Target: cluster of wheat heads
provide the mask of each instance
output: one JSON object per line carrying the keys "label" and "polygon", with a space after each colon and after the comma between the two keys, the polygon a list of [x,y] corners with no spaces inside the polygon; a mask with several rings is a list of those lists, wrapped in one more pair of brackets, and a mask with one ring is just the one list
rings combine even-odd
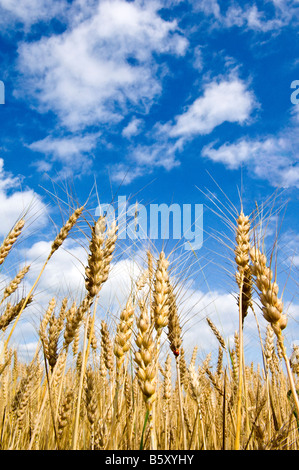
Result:
{"label": "cluster of wheat heads", "polygon": [[[42,315],[39,327],[39,343],[33,358],[27,363],[19,359],[17,349],[10,347],[10,339],[23,311],[34,301],[35,290],[49,260],[61,246],[84,211],[83,207],[75,210],[52,243],[50,254],[36,280],[25,297],[14,304],[9,300],[28,272],[30,266],[25,266],[2,292],[0,324],[3,344],[0,362],[0,449],[50,449],[135,450],[142,449],[180,450],[261,449],[299,449],[299,411],[297,394],[298,360],[295,350],[291,364],[287,357],[282,332],[287,325],[282,299],[278,295],[278,287],[266,257],[258,243],[252,244],[250,236],[251,220],[241,211],[237,218],[235,228],[236,239],[235,248],[236,281],[239,291],[235,313],[240,319],[233,346],[229,346],[210,317],[206,319],[219,344],[217,364],[211,364],[211,352],[199,361],[197,345],[188,360],[185,353],[183,329],[176,287],[172,280],[169,260],[163,250],[155,258],[149,250],[146,254],[146,267],[132,287],[116,321],[116,328],[112,329],[109,321],[101,318],[99,331],[95,329],[98,302],[103,284],[107,281],[117,241],[118,228],[116,223],[107,227],[105,217],[100,217],[91,227],[85,271],[85,295],[76,301],[65,298],[60,302],[54,297]],[[246,365],[243,352],[243,330],[246,326],[245,319],[253,305],[253,290],[259,294],[262,314],[268,323],[266,335],[261,341],[264,363]],[[0,249],[0,263],[2,264],[22,231],[24,224],[22,219],[6,238]]]}

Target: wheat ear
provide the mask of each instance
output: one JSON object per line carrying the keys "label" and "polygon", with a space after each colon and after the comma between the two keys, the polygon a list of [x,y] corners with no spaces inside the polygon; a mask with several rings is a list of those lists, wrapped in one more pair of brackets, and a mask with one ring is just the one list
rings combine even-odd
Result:
{"label": "wheat ear", "polygon": [[83,212],[84,206],[80,206],[82,207],[77,208],[71,215],[68,220],[61,229],[60,231],[54,240],[52,244],[50,253],[48,257],[49,260],[52,256],[58,249],[62,244],[67,237],[71,229],[72,229]]}
{"label": "wheat ear", "polygon": [[188,373],[191,389],[191,394],[194,400],[196,401],[197,405],[197,412],[196,419],[198,415],[199,416],[202,435],[203,443],[203,447],[205,451],[206,449],[206,440],[204,426],[203,427],[202,411],[201,396],[203,395],[201,383],[199,376],[199,375],[196,371],[193,363],[191,363],[188,369]]}
{"label": "wheat ear", "polygon": [[179,360],[180,349],[182,344],[181,334],[182,335],[179,319],[176,297],[172,286],[168,278],[167,281],[168,289],[167,287],[168,319],[168,337],[170,345],[170,348],[173,353],[175,357],[177,374],[178,386],[179,402],[181,418],[181,423],[182,429],[184,450],[187,448],[186,435],[183,398],[181,388],[181,374]]}
{"label": "wheat ear", "polygon": [[139,383],[147,409],[151,441],[151,450],[157,450],[157,442],[153,419],[153,405],[156,399],[157,361],[157,344],[153,337],[152,332],[153,328],[148,318],[145,308],[140,311],[141,312],[139,320],[137,323],[139,333],[137,337],[137,343],[139,347],[135,354],[135,361],[137,365],[137,375]]}
{"label": "wheat ear", "polygon": [[169,304],[168,305],[169,282],[168,269],[169,263],[165,256],[164,252],[162,250],[158,260],[154,283],[153,304],[153,311],[155,326],[157,333],[158,339],[161,335],[162,329],[167,326],[168,322]]}
{"label": "wheat ear", "polygon": [[1,303],[8,297],[12,295],[16,290],[23,279],[28,272],[30,268],[30,266],[25,266],[25,267],[21,269],[15,277],[9,284],[5,289],[3,293],[3,297],[1,301]]}
{"label": "wheat ear", "polygon": [[[87,305],[87,309],[89,309],[94,298],[96,298],[92,319],[86,318],[84,334],[83,357],[81,368],[80,381],[78,397],[77,410],[75,420],[73,439],[73,449],[76,449],[77,445],[81,397],[84,377],[88,359],[91,341],[92,341],[98,296],[103,283],[107,280],[111,262],[117,238],[117,226],[115,220],[111,225],[107,232],[105,241],[106,219],[101,216],[95,223],[92,230],[90,245],[90,253],[88,259],[88,264],[85,270],[85,284],[87,292],[86,301]],[[88,321],[91,321],[90,326]]]}
{"label": "wheat ear", "polygon": [[116,367],[117,371],[120,371],[125,358],[125,354],[130,348],[131,342],[132,330],[134,319],[134,314],[135,310],[133,305],[131,295],[127,303],[125,309],[122,310],[115,337],[114,349],[114,353],[116,357]]}
{"label": "wheat ear", "polygon": [[25,297],[15,305],[13,306],[9,303],[8,303],[5,311],[0,318],[0,330],[5,331],[10,324],[20,313],[24,308],[25,301],[27,306],[28,305],[33,301],[32,297],[31,297],[26,301]]}
{"label": "wheat ear", "polygon": [[163,398],[165,401],[165,429],[164,433],[165,433],[164,439],[165,445],[165,450],[169,447],[168,440],[168,432],[169,412],[169,408],[171,397],[171,357],[169,353],[165,362],[165,371],[163,371],[164,378],[163,389]]}
{"label": "wheat ear", "polygon": [[286,366],[292,392],[298,415],[299,415],[299,401],[292,373],[289,359],[288,359],[284,343],[282,332],[287,327],[287,316],[283,312],[283,303],[282,298],[278,298],[278,294],[279,288],[275,280],[273,282],[273,272],[267,265],[267,257],[257,248],[255,247],[250,250],[250,254],[252,262],[252,273],[255,278],[255,282],[258,289],[264,318],[270,323],[277,338],[278,344],[281,350]]}
{"label": "wheat ear", "polygon": [[240,292],[238,302],[241,303],[242,325],[251,305],[252,279],[251,270],[249,262],[250,258],[249,254],[250,246],[250,221],[249,217],[244,215],[242,210],[237,220],[236,234],[235,261],[237,266],[236,279]]}
{"label": "wheat ear", "polygon": [[90,245],[90,253],[88,259],[88,265],[85,270],[85,285],[90,297],[94,297],[98,294],[103,283],[107,280],[111,261],[117,238],[117,226],[114,220],[107,232],[105,242],[106,219],[101,216],[95,223],[92,230]]}
{"label": "wheat ear", "polygon": [[174,355],[178,357],[182,343],[181,335],[182,335],[179,318],[176,297],[172,286],[169,282],[168,291],[168,298],[169,296],[168,304],[169,308],[168,323],[168,330],[167,334],[170,345],[170,348]]}
{"label": "wheat ear", "polygon": [[5,344],[7,345],[9,341],[18,322],[22,312],[26,306],[29,300],[32,296],[32,294],[42,275],[46,267],[52,256],[55,252],[61,245],[68,235],[71,229],[76,223],[78,219],[83,212],[84,206],[76,209],[67,222],[62,228],[60,232],[57,236],[52,244],[51,250],[44,264],[35,281],[30,290],[16,319],[8,337]]}
{"label": "wheat ear", "polygon": [[21,219],[14,227],[4,240],[0,248],[0,266],[4,261],[8,254],[20,235],[25,224],[25,223],[24,219]]}
{"label": "wheat ear", "polygon": [[241,419],[241,407],[243,378],[243,325],[251,300],[250,296],[251,286],[251,271],[249,265],[250,235],[250,222],[249,217],[244,215],[243,211],[241,211],[236,223],[236,236],[235,259],[237,267],[237,273],[236,278],[239,288],[239,297],[238,301],[239,311],[239,372],[237,406],[237,422],[235,442],[235,450],[240,450]]}

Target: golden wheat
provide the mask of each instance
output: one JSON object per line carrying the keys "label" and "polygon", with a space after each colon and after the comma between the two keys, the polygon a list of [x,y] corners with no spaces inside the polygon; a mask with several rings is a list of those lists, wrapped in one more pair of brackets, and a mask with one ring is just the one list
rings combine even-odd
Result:
{"label": "golden wheat", "polygon": [[[216,351],[205,352],[202,357],[200,325],[198,331],[198,343],[190,350],[191,345],[185,337],[185,323],[182,324],[182,310],[174,283],[169,274],[169,262],[164,251],[160,252],[154,269],[154,257],[149,249],[144,255],[146,265],[118,312],[109,312],[105,321],[96,300],[101,299],[101,288],[108,279],[117,241],[117,225],[113,224],[106,230],[106,220],[101,217],[92,225],[85,271],[85,290],[81,299],[64,297],[60,303],[58,294],[51,299],[41,316],[38,332],[42,349],[38,347],[29,363],[21,359],[16,349],[9,346],[5,339],[7,331],[23,309],[33,303],[33,295],[13,301],[14,296],[30,267],[23,268],[2,292],[0,326],[4,341],[0,362],[0,448],[15,450],[68,450],[72,449],[93,450],[127,450],[140,449],[177,450],[272,449],[299,450],[299,429],[297,400],[298,380],[298,347],[295,346],[289,362],[282,334],[287,325],[282,299],[278,297],[278,284],[264,254],[256,247],[249,247],[250,220],[241,212],[237,220],[236,231],[235,261],[237,266],[238,306],[233,314],[240,318],[240,329],[234,333],[233,346],[219,331],[210,318],[206,317],[207,323],[218,342]],[[259,295],[263,316],[268,324],[261,342],[263,366],[252,363],[247,366],[242,349],[242,339],[244,320],[253,304],[253,281]],[[51,245],[51,256],[59,248],[82,213],[81,207],[75,211]],[[2,245],[2,264],[23,229],[24,222],[18,224]],[[275,349],[274,334],[278,340]]]}

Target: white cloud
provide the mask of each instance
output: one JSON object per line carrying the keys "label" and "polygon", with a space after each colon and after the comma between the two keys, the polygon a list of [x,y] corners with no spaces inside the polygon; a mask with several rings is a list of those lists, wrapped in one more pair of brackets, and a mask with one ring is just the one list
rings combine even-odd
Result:
{"label": "white cloud", "polygon": [[202,152],[202,156],[223,164],[232,169],[237,169],[243,164],[247,165],[248,170],[254,174],[258,178],[267,180],[272,186],[283,187],[299,187],[299,169],[296,157],[292,151],[292,144],[289,138],[278,137],[270,137],[263,139],[242,139],[235,143],[226,143],[216,148],[211,144],[203,148]]}
{"label": "white cloud", "polygon": [[[240,2],[235,0],[228,3],[227,8],[221,6],[217,0],[208,1],[206,0],[190,0],[196,10],[203,12],[206,16],[213,17],[214,21],[210,23],[213,28],[218,27],[230,28],[236,26],[248,30],[252,30],[256,32],[264,33],[270,31],[278,31],[282,28],[291,24],[292,20],[298,18],[298,11],[291,0],[269,0],[259,9],[255,2]],[[275,10],[267,8],[272,1]]]}
{"label": "white cloud", "polygon": [[175,124],[169,128],[169,133],[171,137],[189,137],[211,133],[214,128],[225,122],[229,122],[243,124],[248,120],[255,104],[254,94],[248,90],[245,83],[239,79],[230,79],[211,83],[206,86],[203,95],[195,100],[183,114],[177,116]]}
{"label": "white cloud", "polygon": [[177,55],[185,54],[187,40],[178,34],[176,22],[165,21],[157,14],[158,3],[126,2],[122,0],[104,1],[99,2],[91,17],[86,18],[62,34],[43,38],[36,42],[22,43],[19,48],[19,69],[24,75],[28,93],[36,98],[40,111],[53,111],[65,126],[72,130],[82,129],[86,126],[107,123],[111,125],[120,121],[126,113],[128,106],[133,104],[136,109],[146,112],[161,91],[161,85],[157,75],[157,65],[153,58],[153,54],[171,53]]}
{"label": "white cloud", "polygon": [[100,133],[94,134],[87,134],[83,136],[77,136],[77,135],[58,138],[50,136],[35,142],[27,146],[32,150],[43,154],[47,159],[36,162],[35,165],[39,171],[46,172],[50,171],[54,162],[58,162],[62,165],[64,174],[69,172],[74,175],[80,173],[85,172],[90,168],[92,161],[92,152],[96,147]]}
{"label": "white cloud", "polygon": [[[72,299],[76,296],[80,299],[84,288],[84,268],[87,258],[87,254],[83,247],[70,239],[66,239],[61,248],[55,252],[47,266],[44,274],[40,280],[36,291],[37,301],[44,306],[47,301],[54,296],[62,298],[68,293]],[[33,283],[41,270],[46,259],[51,250],[52,241],[41,240],[35,243],[23,253],[27,263],[32,265],[27,277],[28,281]]]}
{"label": "white cloud", "polygon": [[287,271],[294,270],[294,276],[293,274],[294,281],[298,284],[296,271],[298,270],[299,266],[299,233],[297,233],[292,230],[287,230],[281,238],[279,245],[280,250],[281,254],[280,260],[281,264],[286,266]]}
{"label": "white cloud", "polygon": [[221,12],[220,7],[217,0],[201,0],[199,1],[193,1],[194,8],[197,10],[202,11],[207,15],[212,15],[216,18],[220,18],[221,16]]}
{"label": "white cloud", "polygon": [[170,170],[176,167],[180,164],[178,160],[176,160],[175,155],[176,151],[178,147],[176,143],[160,141],[162,142],[157,142],[152,145],[148,147],[144,146],[137,146],[133,152],[132,157],[137,164],[146,168],[150,168],[161,167],[169,171]]}
{"label": "white cloud", "polygon": [[[206,317],[209,317],[213,322],[222,336],[226,344],[233,348],[234,346],[234,333],[239,331],[239,327],[238,308],[236,299],[237,285],[235,292],[226,292],[224,285],[224,290],[220,291],[214,290],[204,292],[199,289],[188,288],[183,292],[182,303],[178,302],[180,314],[184,324],[183,331],[184,348],[188,351],[189,358],[194,346],[197,345],[202,357],[211,352],[216,360],[219,345],[218,341],[206,321]],[[262,360],[260,339],[256,321],[264,339],[267,323],[262,314],[259,304],[258,295],[254,293],[254,307],[257,321],[251,310],[250,309],[244,323],[244,340],[245,360],[247,364],[252,360]],[[285,306],[288,317],[288,323],[287,327],[284,331],[285,345],[290,355],[292,343],[299,338],[298,320],[299,310],[299,306],[296,302],[290,303],[285,301]]]}
{"label": "white cloud", "polygon": [[137,135],[141,132],[143,123],[143,121],[142,119],[132,118],[132,119],[124,129],[123,128],[122,134],[124,137],[129,138],[130,138]]}
{"label": "white cloud", "polygon": [[242,163],[247,161],[251,159],[253,149],[250,146],[247,141],[242,140],[236,144],[224,144],[217,149],[213,148],[213,143],[210,144],[204,147],[202,151],[202,156],[207,157],[215,162],[220,162],[224,164],[231,169],[235,169],[239,167]]}
{"label": "white cloud", "polygon": [[203,63],[202,46],[199,46],[199,45],[194,48],[193,53],[194,58],[193,59],[193,67],[199,71],[200,72],[202,71],[203,67]]}
{"label": "white cloud", "polygon": [[238,5],[233,5],[228,9],[224,18],[223,22],[227,27],[231,27],[235,26],[244,27],[247,29],[262,32],[272,31],[273,30],[278,29],[283,26],[283,20],[279,17],[275,17],[271,19],[266,19],[264,13],[261,11],[259,11],[256,5],[252,5],[243,9]]}
{"label": "white cloud", "polygon": [[[38,284],[33,305],[28,308],[24,314],[14,333],[12,340],[22,356],[32,357],[35,351],[39,322],[51,298],[55,297],[58,305],[67,294],[70,305],[74,299],[79,303],[84,294],[84,267],[87,261],[87,253],[79,243],[67,239],[63,245],[53,256]],[[227,343],[232,347],[234,332],[238,330],[238,308],[234,294],[224,291],[213,291],[205,292],[195,287],[188,278],[186,285],[181,279],[175,279],[174,273],[173,284],[178,280],[178,304],[183,334],[183,346],[188,358],[192,352],[193,347],[197,345],[201,356],[212,352],[215,358],[218,350],[218,342],[204,318],[208,315],[215,324]],[[138,279],[144,265],[142,261],[144,254],[138,252],[135,259],[129,256],[120,260],[113,260],[109,276],[100,293],[98,314],[96,320],[96,331],[99,331],[100,320],[107,314],[111,328],[117,323],[120,312],[125,305],[131,291],[132,281]],[[27,280],[28,286],[34,282],[49,252],[51,243],[45,241],[41,241],[33,244],[31,248],[26,251],[26,260],[32,264],[32,270],[29,271]],[[244,331],[245,355],[247,361],[260,355],[260,345],[255,317],[250,312],[246,318],[246,327]],[[294,340],[298,339],[298,332],[296,326],[296,319],[299,313],[298,305],[293,304],[288,312],[290,315],[288,328],[286,332],[287,346]],[[265,325],[261,312],[257,310],[258,319],[262,332]]]}
{"label": "white cloud", "polygon": [[231,76],[231,77],[210,83],[204,89],[203,94],[190,105],[187,110],[175,118],[175,123],[167,122],[165,124],[157,123],[149,134],[150,140],[149,144],[136,145],[131,150],[127,163],[117,164],[111,167],[113,180],[125,184],[131,183],[136,178],[145,174],[150,174],[155,168],[164,168],[167,172],[180,165],[179,154],[184,147],[186,141],[194,138],[199,135],[209,134],[218,126],[225,122],[236,123],[240,125],[247,123],[256,103],[255,97],[242,80]]}
{"label": "white cloud", "polygon": [[131,165],[128,163],[117,163],[109,167],[109,172],[111,175],[112,181],[118,184],[127,185],[129,184],[137,178],[143,175],[145,170],[141,166]]}
{"label": "white cloud", "polygon": [[[60,302],[67,296],[69,308],[75,300],[78,306],[86,293],[84,279],[85,267],[87,263],[87,253],[80,244],[67,239],[59,250],[55,252],[38,283],[34,293],[34,301],[24,312],[13,334],[12,342],[18,349],[20,355],[30,357],[34,352],[37,345],[39,323],[47,308],[49,302],[54,296],[59,309]],[[99,330],[101,320],[109,312],[109,321],[111,325],[118,320],[120,311],[125,305],[131,291],[132,281],[137,279],[141,273],[140,268],[135,260],[127,258],[120,261],[112,261],[108,279],[100,291],[98,310],[96,318],[96,329]],[[36,279],[50,250],[51,242],[41,241],[33,244],[31,248],[24,253],[27,261],[31,263],[31,268],[27,276],[25,285],[27,293]]]}
{"label": "white cloud", "polygon": [[100,304],[104,312],[110,309],[116,315],[123,309],[132,290],[132,283],[138,279],[142,272],[141,268],[133,258],[126,258],[112,263],[110,273],[108,279],[101,289],[100,297],[99,298]]}
{"label": "white cloud", "polygon": [[121,183],[124,185],[129,184],[135,179],[144,175],[150,175],[155,169],[160,168],[169,171],[180,165],[180,161],[176,157],[176,153],[182,144],[178,142],[173,143],[167,140],[161,140],[149,145],[138,145],[133,148],[130,153],[130,158],[125,162],[113,165],[110,168],[112,178],[114,182]]}
{"label": "white cloud", "polygon": [[23,24],[25,28],[29,28],[33,24],[39,21],[47,21],[56,16],[60,18],[64,13],[68,5],[62,0],[53,0],[49,2],[45,0],[0,0],[0,27],[5,28],[12,23],[17,23],[19,22]]}
{"label": "white cloud", "polygon": [[23,188],[23,178],[14,176],[4,171],[4,160],[0,157],[0,217],[1,221],[0,228],[0,236],[5,237],[15,224],[22,216],[26,215],[27,224],[30,230],[34,230],[38,225],[40,227],[44,225],[46,220],[46,207],[41,198],[35,191],[27,187]]}
{"label": "white cloud", "polygon": [[[61,300],[67,295],[71,302],[75,300],[79,303],[86,293],[85,286],[85,268],[88,262],[88,247],[84,248],[87,242],[79,238],[75,240],[70,237],[65,240],[63,244],[54,254],[48,263],[46,268],[39,281],[36,291],[36,301],[43,309],[53,296]],[[142,253],[135,253],[134,259],[127,255],[117,259],[120,253],[116,250],[110,266],[110,270],[108,279],[103,285],[100,292],[99,301],[103,312],[105,312],[110,308],[118,308],[123,306],[131,291],[133,281],[137,279],[141,273],[142,257]],[[31,264],[31,268],[27,276],[28,287],[32,285],[41,270],[46,259],[51,249],[51,245],[52,241],[40,240],[32,245],[30,248],[23,251],[24,258],[26,258],[26,262]],[[138,260],[141,260],[139,265]]]}

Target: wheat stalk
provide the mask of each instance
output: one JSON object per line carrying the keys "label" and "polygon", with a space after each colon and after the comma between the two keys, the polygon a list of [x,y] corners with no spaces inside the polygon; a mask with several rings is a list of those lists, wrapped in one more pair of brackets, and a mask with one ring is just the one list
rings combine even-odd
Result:
{"label": "wheat stalk", "polygon": [[251,300],[251,272],[249,264],[249,260],[250,240],[249,236],[250,230],[250,222],[249,217],[244,215],[242,210],[238,218],[237,217],[236,232],[235,260],[237,267],[237,273],[236,277],[239,288],[239,297],[238,301],[239,309],[239,375],[238,386],[237,409],[237,426],[235,442],[235,449],[240,450],[241,418],[241,402],[242,398],[243,376],[243,325]]}
{"label": "wheat stalk", "polygon": [[278,298],[279,288],[275,280],[273,282],[273,272],[267,265],[267,257],[257,248],[255,247],[251,249],[250,254],[252,262],[252,273],[255,277],[256,286],[259,291],[259,295],[262,306],[263,317],[270,323],[276,336],[285,362],[297,412],[299,416],[299,401],[290,365],[290,362],[287,356],[283,338],[282,331],[287,327],[287,315],[283,313],[283,303],[282,298]]}
{"label": "wheat stalk", "polygon": [[[48,263],[55,252],[62,244],[67,237],[70,231],[76,223],[83,211],[84,207],[83,206],[76,209],[70,217],[57,236],[52,244],[51,250],[43,266],[30,290],[17,316],[13,326],[8,337],[6,341],[6,345],[8,344],[10,339],[22,313],[33,293]],[[10,241],[9,246],[15,241],[17,236],[19,236],[21,230],[24,224],[21,224],[21,228],[19,227],[12,240]],[[1,253],[0,256],[1,259]]]}
{"label": "wheat stalk", "polygon": [[156,388],[157,374],[157,359],[158,357],[157,344],[153,337],[153,328],[149,320],[145,308],[141,312],[140,318],[138,324],[139,334],[136,341],[139,347],[135,354],[134,360],[137,365],[137,375],[139,383],[147,409],[151,440],[151,450],[157,450],[157,443],[153,417],[153,405],[157,396]]}

